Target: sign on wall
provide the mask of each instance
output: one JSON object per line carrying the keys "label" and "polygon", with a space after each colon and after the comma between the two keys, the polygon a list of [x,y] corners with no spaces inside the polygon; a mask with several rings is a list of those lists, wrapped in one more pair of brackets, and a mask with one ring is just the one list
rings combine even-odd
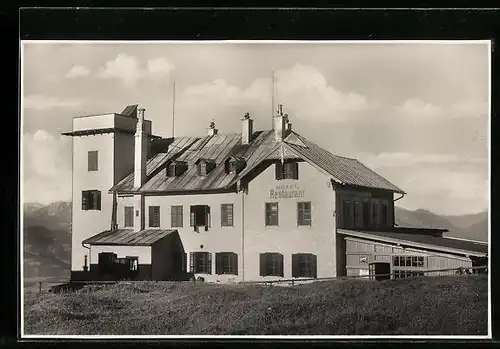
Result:
{"label": "sign on wall", "polygon": [[277,185],[274,189],[270,189],[269,196],[269,198],[273,199],[296,198],[303,198],[304,196],[304,189],[302,189],[296,184],[283,184],[281,185]]}

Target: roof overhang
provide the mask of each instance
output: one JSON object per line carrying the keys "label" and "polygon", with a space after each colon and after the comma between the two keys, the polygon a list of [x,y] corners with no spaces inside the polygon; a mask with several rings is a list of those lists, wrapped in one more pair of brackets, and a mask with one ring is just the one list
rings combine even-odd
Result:
{"label": "roof overhang", "polygon": [[467,250],[449,247],[426,243],[418,242],[413,241],[405,239],[400,239],[392,237],[388,237],[372,234],[368,232],[364,232],[351,230],[341,229],[337,229],[337,232],[343,235],[355,237],[368,240],[384,242],[397,245],[402,245],[429,250],[433,250],[448,253],[461,255],[468,256],[483,257],[487,257],[487,253],[477,251]]}
{"label": "roof overhang", "polygon": [[[94,129],[82,130],[60,133],[64,136],[70,136],[74,137],[87,136],[103,134],[116,133],[133,134],[131,135],[135,134],[135,131],[119,128],[101,128],[99,129]],[[154,135],[150,135],[148,136],[152,139],[159,139],[162,137]]]}
{"label": "roof overhang", "polygon": [[82,244],[87,244],[93,246],[152,246],[153,244],[174,233],[178,233],[178,231],[169,229],[146,229],[136,232],[132,229],[118,229],[112,230],[104,231],[82,241]]}

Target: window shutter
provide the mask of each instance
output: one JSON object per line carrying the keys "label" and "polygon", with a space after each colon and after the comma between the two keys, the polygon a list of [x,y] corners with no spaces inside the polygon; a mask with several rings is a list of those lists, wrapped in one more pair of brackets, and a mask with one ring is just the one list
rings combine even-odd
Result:
{"label": "window shutter", "polygon": [[96,191],[95,194],[95,200],[94,204],[96,209],[99,210],[101,210],[101,193],[100,191]]}
{"label": "window shutter", "polygon": [[190,208],[190,225],[192,228],[195,224],[195,215],[194,208],[192,205]]}
{"label": "window shutter", "polygon": [[299,277],[300,261],[300,255],[298,254],[292,254],[292,277]]}
{"label": "window shutter", "polygon": [[190,254],[190,272],[194,274],[195,272],[195,254],[196,253],[192,252]]}
{"label": "window shutter", "polygon": [[238,254],[234,253],[232,253],[230,257],[232,258],[232,265],[233,271],[235,275],[238,275],[238,270],[239,272],[238,265]]}
{"label": "window shutter", "polygon": [[206,226],[211,227],[210,216],[210,206],[205,206],[205,218]]}
{"label": "window shutter", "polygon": [[312,261],[313,273],[313,277],[316,278],[317,278],[317,256],[313,254],[312,256],[311,254]]}
{"label": "window shutter", "polygon": [[298,179],[298,162],[294,162],[293,165],[293,179],[299,180]]}
{"label": "window shutter", "polygon": [[207,252],[208,262],[208,274],[212,274],[212,254]]}
{"label": "window shutter", "polygon": [[267,255],[266,253],[262,253],[259,255],[260,263],[260,276],[266,276],[267,274]]}
{"label": "window shutter", "polygon": [[216,253],[215,256],[216,262],[215,260],[216,266],[216,274],[218,275],[222,274],[222,267],[221,263],[223,259],[221,253]]}
{"label": "window shutter", "polygon": [[279,274],[282,278],[284,275],[283,260],[283,256],[282,254],[278,254],[279,266]]}
{"label": "window shutter", "polygon": [[280,180],[283,179],[283,168],[282,164],[278,162],[277,164],[276,162],[276,168],[275,172],[276,176],[276,180]]}
{"label": "window shutter", "polygon": [[86,191],[82,191],[82,210],[87,210],[88,208],[88,200],[87,193]]}

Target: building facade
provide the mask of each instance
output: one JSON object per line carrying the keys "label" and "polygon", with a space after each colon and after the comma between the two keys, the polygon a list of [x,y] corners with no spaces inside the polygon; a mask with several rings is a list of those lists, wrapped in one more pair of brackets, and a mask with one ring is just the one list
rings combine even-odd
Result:
{"label": "building facade", "polygon": [[[152,135],[151,121],[145,120],[144,111],[135,105],[126,107],[122,113],[74,118],[73,131],[64,134],[73,137],[73,194],[72,279],[144,279],[165,280],[199,278],[212,282],[259,281],[298,278],[319,278],[352,275],[363,275],[372,261],[388,261],[392,270],[399,270],[399,256],[392,242],[374,238],[366,232],[387,232],[398,234],[394,226],[394,194],[404,195],[403,191],[356,160],[332,154],[294,131],[287,115],[279,108],[275,116],[273,130],[254,131],[252,118],[247,113],[241,120],[241,133],[219,133],[212,122],[205,137],[160,138]],[[424,267],[440,265],[440,260],[452,260],[449,265],[467,267],[471,265],[470,250],[449,251],[449,256],[438,247],[436,251],[420,250],[408,255],[421,267],[420,256],[425,256]],[[436,235],[436,231],[406,231],[412,237]],[[485,253],[472,251],[481,256]]]}

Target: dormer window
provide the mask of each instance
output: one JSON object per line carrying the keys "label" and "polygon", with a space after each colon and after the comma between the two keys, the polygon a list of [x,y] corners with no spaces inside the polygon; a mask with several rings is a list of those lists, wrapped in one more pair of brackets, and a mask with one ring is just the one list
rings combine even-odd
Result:
{"label": "dormer window", "polygon": [[276,180],[289,179],[298,179],[298,162],[285,162],[283,163],[283,164],[280,162],[276,163]]}
{"label": "dormer window", "polygon": [[239,157],[231,157],[226,160],[225,165],[225,170],[226,174],[236,174],[240,172],[246,165],[246,163],[244,159]]}
{"label": "dormer window", "polygon": [[198,174],[201,176],[206,176],[216,167],[216,163],[212,160],[208,159],[199,159],[197,162],[198,170]]}
{"label": "dormer window", "polygon": [[185,162],[181,161],[172,161],[167,167],[167,176],[170,177],[175,177],[179,176],[184,173],[187,168],[187,164]]}

